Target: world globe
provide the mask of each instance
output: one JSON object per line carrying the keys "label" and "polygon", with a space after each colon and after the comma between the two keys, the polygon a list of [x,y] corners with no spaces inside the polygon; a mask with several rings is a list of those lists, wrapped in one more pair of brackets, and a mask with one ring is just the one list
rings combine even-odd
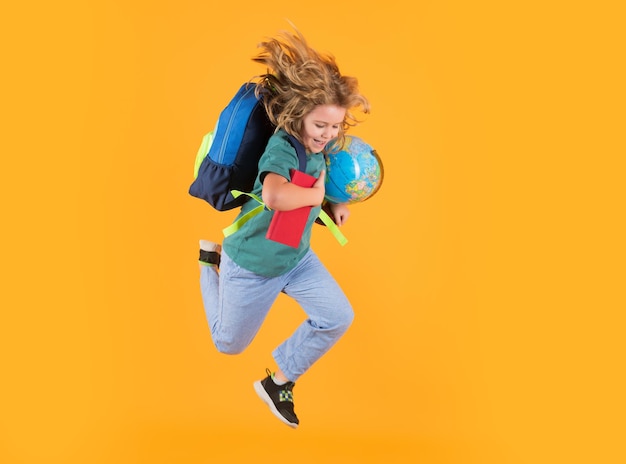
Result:
{"label": "world globe", "polygon": [[340,203],[351,204],[364,201],[374,195],[379,189],[383,180],[383,165],[376,151],[359,137],[346,135],[343,147],[338,151],[326,155],[326,168],[325,199],[331,203]]}

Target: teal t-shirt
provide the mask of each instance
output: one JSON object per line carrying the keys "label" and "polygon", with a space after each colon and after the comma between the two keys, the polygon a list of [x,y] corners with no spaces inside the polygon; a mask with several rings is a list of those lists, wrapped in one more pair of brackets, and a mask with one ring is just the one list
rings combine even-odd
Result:
{"label": "teal t-shirt", "polygon": [[[312,208],[298,248],[291,247],[265,238],[272,216],[274,212],[266,209],[249,220],[235,233],[225,238],[223,245],[224,250],[233,261],[243,268],[262,276],[271,277],[279,276],[294,268],[310,248],[310,239],[313,224],[320,212],[321,206]],[[286,132],[280,130],[271,137],[259,162],[259,172],[252,193],[261,198],[262,186],[262,180],[267,173],[275,173],[290,180],[290,169],[298,169],[298,158],[295,149],[288,140]],[[306,173],[317,178],[325,167],[325,161],[323,153],[307,153]],[[255,200],[249,200],[242,207],[237,219],[259,205]]]}

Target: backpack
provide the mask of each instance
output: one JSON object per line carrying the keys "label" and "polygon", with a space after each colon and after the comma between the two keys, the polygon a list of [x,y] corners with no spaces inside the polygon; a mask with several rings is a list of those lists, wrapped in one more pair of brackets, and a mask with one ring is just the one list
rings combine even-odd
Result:
{"label": "backpack", "polygon": [[[239,90],[220,114],[216,125],[213,131],[205,135],[197,155],[193,182],[188,190],[191,195],[204,200],[219,211],[225,211],[240,206],[249,199],[246,195],[233,196],[233,191],[248,192],[252,190],[258,171],[258,162],[275,128],[268,118],[262,103],[255,95],[256,84],[246,83],[241,86]],[[304,148],[298,140],[289,135],[289,140],[298,153],[300,171],[305,171],[306,163],[306,154]]]}
{"label": "backpack", "polygon": [[[194,179],[189,188],[189,195],[204,200],[218,211],[225,211],[241,206],[251,198],[259,202],[259,206],[224,230],[226,236],[235,232],[250,218],[264,208],[262,201],[251,193],[258,171],[258,163],[275,128],[269,119],[262,103],[255,94],[256,84],[248,82],[243,84],[220,114],[214,129],[205,135],[196,156],[194,171]],[[343,246],[347,241],[327,213],[322,210],[319,218]],[[306,152],[304,146],[290,134],[288,139],[297,152],[300,171],[305,172],[306,166]]]}

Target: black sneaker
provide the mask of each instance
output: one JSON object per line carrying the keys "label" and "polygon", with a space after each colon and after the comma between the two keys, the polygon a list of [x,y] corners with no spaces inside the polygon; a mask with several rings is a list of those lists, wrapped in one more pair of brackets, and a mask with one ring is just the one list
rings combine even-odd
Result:
{"label": "black sneaker", "polygon": [[204,265],[214,265],[219,268],[219,266],[221,259],[221,246],[213,242],[206,240],[200,240],[199,262]]}
{"label": "black sneaker", "polygon": [[288,382],[283,385],[276,385],[273,380],[271,372],[267,369],[267,377],[262,380],[254,382],[254,388],[259,397],[267,404],[274,415],[287,425],[293,428],[298,428],[299,421],[294,411],[293,392],[294,382]]}

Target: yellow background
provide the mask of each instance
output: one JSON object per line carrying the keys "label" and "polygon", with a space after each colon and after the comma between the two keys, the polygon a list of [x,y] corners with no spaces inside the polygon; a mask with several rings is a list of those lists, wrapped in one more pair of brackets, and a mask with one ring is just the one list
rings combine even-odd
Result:
{"label": "yellow background", "polygon": [[[2,201],[0,463],[203,463],[234,462],[381,463],[624,463],[624,447],[624,152],[624,17],[616,2],[388,1],[253,1],[19,1],[2,7],[0,34],[2,51],[1,196]],[[291,19],[317,49],[334,53],[344,73],[357,76],[374,112],[353,132],[375,146],[385,163],[385,184],[375,197],[354,207],[344,231],[351,242],[343,249],[320,227],[312,243],[351,298],[358,317],[348,333],[298,384],[295,398],[302,426],[295,432],[273,418],[250,387],[272,363],[270,352],[304,317],[291,300],[280,298],[254,343],[239,357],[220,356],[212,347],[199,296],[196,260],[198,238],[217,239],[234,214],[217,212],[187,194],[197,146],[241,82],[263,71],[249,60],[261,39],[287,27]]]}

